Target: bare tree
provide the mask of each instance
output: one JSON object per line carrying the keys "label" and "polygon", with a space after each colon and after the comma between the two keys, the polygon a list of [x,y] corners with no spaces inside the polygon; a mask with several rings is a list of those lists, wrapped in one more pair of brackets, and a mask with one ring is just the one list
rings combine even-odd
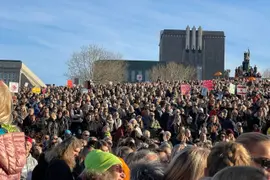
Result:
{"label": "bare tree", "polygon": [[165,64],[161,64],[153,67],[150,72],[150,77],[152,81],[154,81],[160,78],[162,80],[171,81],[180,80],[190,80],[195,78],[196,72],[195,68],[189,66],[185,66],[181,64],[173,62],[172,62]]}
{"label": "bare tree", "polygon": [[94,71],[93,80],[94,82],[103,83],[107,83],[108,81],[117,82],[125,82],[126,80],[126,75],[127,65],[125,61],[117,60],[99,60],[101,61],[96,61],[94,65]]}
{"label": "bare tree", "polygon": [[270,78],[270,68],[268,68],[264,70],[262,74],[262,77],[265,78]]}
{"label": "bare tree", "polygon": [[[80,51],[74,52],[69,60],[67,61],[68,71],[65,75],[71,79],[78,78],[83,81],[90,80],[94,80],[94,72],[98,72],[99,71],[95,71],[95,62],[103,60],[117,60],[122,59],[122,55],[118,53],[111,52],[107,50],[102,47],[95,45],[87,45],[89,46],[85,46],[81,47]],[[104,72],[105,67],[101,68],[100,66],[96,67],[101,69],[98,69],[103,72]],[[114,69],[114,65],[112,62],[110,68]]]}

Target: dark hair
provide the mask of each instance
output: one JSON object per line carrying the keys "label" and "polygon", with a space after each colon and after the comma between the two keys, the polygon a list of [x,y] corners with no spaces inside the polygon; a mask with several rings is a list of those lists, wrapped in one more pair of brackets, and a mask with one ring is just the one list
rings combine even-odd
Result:
{"label": "dark hair", "polygon": [[130,171],[131,176],[130,180],[162,180],[164,176],[164,167],[161,163],[157,162],[151,162],[153,163],[145,162],[139,162],[141,163],[134,164],[131,169],[131,173]]}
{"label": "dark hair", "polygon": [[123,158],[124,159],[129,155],[131,150],[132,150],[130,147],[126,146],[121,146],[123,147],[119,147],[116,154],[117,156]]}
{"label": "dark hair", "polygon": [[95,147],[95,149],[101,149],[102,147],[103,146],[109,147],[108,148],[111,153],[111,148],[109,144],[105,141],[103,140],[99,140],[101,141],[96,142]]}

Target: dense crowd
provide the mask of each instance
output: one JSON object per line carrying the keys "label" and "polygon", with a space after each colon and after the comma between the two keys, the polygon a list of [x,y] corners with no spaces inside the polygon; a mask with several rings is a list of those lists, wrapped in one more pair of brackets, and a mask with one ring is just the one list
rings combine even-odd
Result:
{"label": "dense crowd", "polygon": [[[32,93],[31,88],[23,87],[18,94],[11,95],[4,83],[0,81],[0,180],[7,180],[125,180],[198,180],[202,179],[223,180],[235,179],[248,180],[266,180],[270,171],[270,131],[270,81],[259,79],[252,81],[248,81],[241,79],[219,79],[213,80],[214,88],[208,91],[206,95],[202,95],[202,81],[178,82],[163,82],[119,84],[91,84],[87,92],[84,88],[77,86],[72,88],[51,86],[44,88],[40,94]],[[247,90],[245,94],[239,95],[232,93],[229,88],[231,84],[247,85]],[[181,84],[189,84],[191,88],[189,93],[183,94],[180,89]]]}

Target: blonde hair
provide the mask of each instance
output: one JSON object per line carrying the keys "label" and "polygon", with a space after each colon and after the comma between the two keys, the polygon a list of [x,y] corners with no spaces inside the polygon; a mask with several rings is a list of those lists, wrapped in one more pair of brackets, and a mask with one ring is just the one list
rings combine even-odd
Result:
{"label": "blonde hair", "polygon": [[204,170],[206,166],[206,160],[208,156],[210,151],[208,149],[196,147],[191,147],[193,148],[188,148],[174,158],[173,160],[169,165],[164,177],[164,180],[197,180],[203,177],[204,175]]}
{"label": "blonde hair", "polygon": [[267,141],[270,141],[270,137],[264,134],[256,132],[250,132],[248,133],[244,133],[239,136],[236,140],[236,142],[242,144],[249,152],[253,152],[254,148],[256,148],[256,144]]}
{"label": "blonde hair", "polygon": [[12,122],[12,96],[10,91],[9,90],[8,86],[2,81],[0,81],[0,124],[11,124]]}
{"label": "blonde hair", "polygon": [[75,137],[70,137],[55,147],[47,153],[45,154],[45,158],[48,163],[56,159],[60,159],[65,161],[70,168],[71,169],[73,169],[74,168],[76,164],[75,159],[73,153],[75,149],[80,148],[81,150],[82,145],[81,141]]}
{"label": "blonde hair", "polygon": [[268,179],[267,174],[265,174],[263,170],[254,167],[244,166],[239,166],[237,167],[228,167],[218,172],[212,179],[213,180],[233,180],[237,179],[242,180],[266,180]]}
{"label": "blonde hair", "polygon": [[213,147],[207,159],[207,171],[206,175],[211,177],[215,175],[217,172],[226,167],[233,166],[249,166],[251,163],[251,159],[248,152],[247,151],[242,145],[235,142],[220,142]]}

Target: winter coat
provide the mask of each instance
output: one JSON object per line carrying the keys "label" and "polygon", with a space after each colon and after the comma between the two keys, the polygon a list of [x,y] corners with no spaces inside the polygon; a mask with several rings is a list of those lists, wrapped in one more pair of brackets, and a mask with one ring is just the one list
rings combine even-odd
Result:
{"label": "winter coat", "polygon": [[48,127],[48,132],[50,136],[56,135],[59,136],[59,125],[56,120],[53,120],[49,122]]}
{"label": "winter coat", "polygon": [[73,175],[70,168],[64,160],[62,160],[56,159],[51,162],[48,167],[45,175],[45,179],[43,180],[74,180]]}
{"label": "winter coat", "polygon": [[0,179],[3,180],[19,180],[21,176],[21,172],[26,162],[26,158],[25,153],[26,155],[25,144],[25,137],[24,133],[19,132],[15,132],[13,133],[7,133],[3,135],[0,135]]}
{"label": "winter coat", "polygon": [[34,169],[37,165],[38,163],[36,159],[32,157],[31,153],[27,158],[25,166],[23,167],[21,176],[21,180],[31,180],[32,178],[32,173]]}
{"label": "winter coat", "polygon": [[59,129],[60,135],[63,135],[65,130],[68,130],[70,126],[70,120],[68,118],[64,117],[61,118],[56,120],[59,126]]}

